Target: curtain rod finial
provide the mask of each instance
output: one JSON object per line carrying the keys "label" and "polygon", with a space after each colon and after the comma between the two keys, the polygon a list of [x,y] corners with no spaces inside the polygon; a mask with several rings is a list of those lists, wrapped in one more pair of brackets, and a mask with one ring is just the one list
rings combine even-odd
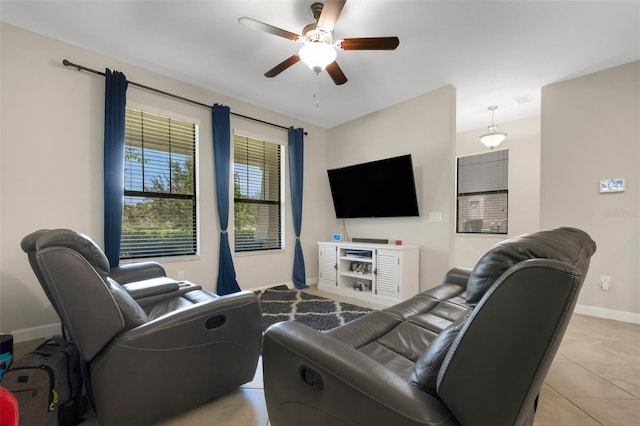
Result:
{"label": "curtain rod finial", "polygon": [[73,67],[77,69],[77,71],[81,71],[83,67],[82,67],[79,65],[73,63],[66,59],[63,59],[62,64],[65,66],[70,67],[68,66]]}

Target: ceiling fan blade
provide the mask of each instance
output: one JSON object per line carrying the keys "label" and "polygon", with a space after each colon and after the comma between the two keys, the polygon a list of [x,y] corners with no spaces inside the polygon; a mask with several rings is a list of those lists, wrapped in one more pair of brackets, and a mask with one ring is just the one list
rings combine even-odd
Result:
{"label": "ceiling fan blade", "polygon": [[344,50],[394,50],[398,47],[399,43],[398,37],[373,37],[369,38],[353,38],[345,39],[339,42],[340,48]]}
{"label": "ceiling fan blade", "polygon": [[285,38],[291,40],[296,41],[300,36],[296,34],[280,28],[264,23],[248,17],[242,17],[238,19],[239,23],[253,29],[271,34]]}
{"label": "ceiling fan blade", "polygon": [[336,61],[334,61],[326,67],[326,70],[333,80],[336,85],[341,85],[347,82],[347,78],[341,69],[338,65]]}
{"label": "ceiling fan blade", "polygon": [[264,75],[267,77],[275,77],[280,73],[293,65],[298,62],[300,58],[298,54],[295,54],[285,60],[268,71]]}
{"label": "ceiling fan blade", "polygon": [[334,28],[340,14],[347,0],[325,0],[323,9],[317,23],[318,27],[323,30],[329,32],[333,31]]}

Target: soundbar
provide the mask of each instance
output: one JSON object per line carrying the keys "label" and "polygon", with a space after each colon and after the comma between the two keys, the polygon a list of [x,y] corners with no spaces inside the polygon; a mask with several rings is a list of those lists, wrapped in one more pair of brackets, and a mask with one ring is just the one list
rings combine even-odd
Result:
{"label": "soundbar", "polygon": [[361,238],[352,238],[351,242],[358,243],[364,243],[383,244],[389,244],[388,239],[381,239]]}

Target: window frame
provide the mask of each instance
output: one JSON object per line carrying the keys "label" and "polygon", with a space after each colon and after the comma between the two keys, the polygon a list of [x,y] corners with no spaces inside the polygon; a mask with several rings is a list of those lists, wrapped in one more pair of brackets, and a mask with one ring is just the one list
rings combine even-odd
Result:
{"label": "window frame", "polygon": [[[461,156],[456,157],[456,210],[455,233],[466,235],[508,235],[509,226],[509,149],[505,149]],[[477,219],[484,221],[479,223],[471,223],[470,214],[466,216],[465,224],[461,224],[461,199],[468,199],[471,203],[474,196],[484,203],[487,197],[494,198],[493,207],[504,206],[504,218],[499,217],[485,226],[485,216],[483,207],[483,217]],[[491,161],[491,157],[495,157],[495,162],[501,162],[496,169],[487,174],[486,169],[481,171],[475,170],[475,174],[468,174],[467,179],[476,183],[472,185],[483,187],[485,189],[461,192],[461,159],[477,158],[483,156]],[[483,183],[478,184],[479,180]]]}
{"label": "window frame", "polygon": [[[134,190],[126,188],[126,174],[124,181],[124,197],[138,197],[150,199],[187,200],[193,200],[192,214],[193,220],[193,230],[192,245],[193,249],[186,252],[171,254],[156,253],[147,255],[122,256],[122,235],[121,238],[121,245],[120,260],[123,262],[134,262],[157,259],[164,262],[171,261],[177,261],[185,259],[195,259],[199,258],[200,250],[200,198],[199,193],[200,189],[199,168],[200,120],[193,117],[187,116],[146,105],[128,102],[126,106],[126,110],[132,109],[159,116],[171,120],[185,122],[193,126],[193,134],[194,140],[193,151],[193,155],[188,157],[193,159],[193,194],[174,193],[145,190],[143,181],[143,190]],[[125,151],[127,148],[127,142],[125,137]],[[123,210],[123,228],[125,218]],[[126,111],[125,113],[125,127],[126,125]],[[168,170],[172,167],[169,165]]]}
{"label": "window frame", "polygon": [[[286,176],[286,143],[280,140],[272,139],[263,135],[253,133],[241,130],[235,129],[232,136],[232,146],[231,153],[233,157],[231,166],[231,185],[230,204],[232,215],[232,224],[234,232],[233,239],[233,254],[238,256],[272,254],[285,251],[285,218],[286,196],[285,186]],[[235,197],[236,155],[236,137],[247,138],[264,143],[277,146],[279,151],[279,184],[278,188],[279,196],[279,202],[261,200],[249,201],[250,199]],[[278,247],[272,247],[238,250],[236,220],[236,204],[238,201],[244,204],[267,205],[279,206],[278,211]]]}

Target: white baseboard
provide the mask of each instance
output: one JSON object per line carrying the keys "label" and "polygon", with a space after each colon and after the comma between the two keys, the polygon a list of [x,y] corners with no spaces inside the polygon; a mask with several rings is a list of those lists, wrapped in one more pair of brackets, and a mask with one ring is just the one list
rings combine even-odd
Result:
{"label": "white baseboard", "polygon": [[580,314],[601,318],[636,324],[640,324],[640,313],[636,313],[591,306],[583,305],[576,305],[574,312]]}
{"label": "white baseboard", "polygon": [[50,337],[54,335],[60,335],[62,332],[61,325],[59,322],[35,327],[15,330],[11,332],[13,336],[14,343],[18,343],[22,342],[36,339],[41,338],[46,338]]}

